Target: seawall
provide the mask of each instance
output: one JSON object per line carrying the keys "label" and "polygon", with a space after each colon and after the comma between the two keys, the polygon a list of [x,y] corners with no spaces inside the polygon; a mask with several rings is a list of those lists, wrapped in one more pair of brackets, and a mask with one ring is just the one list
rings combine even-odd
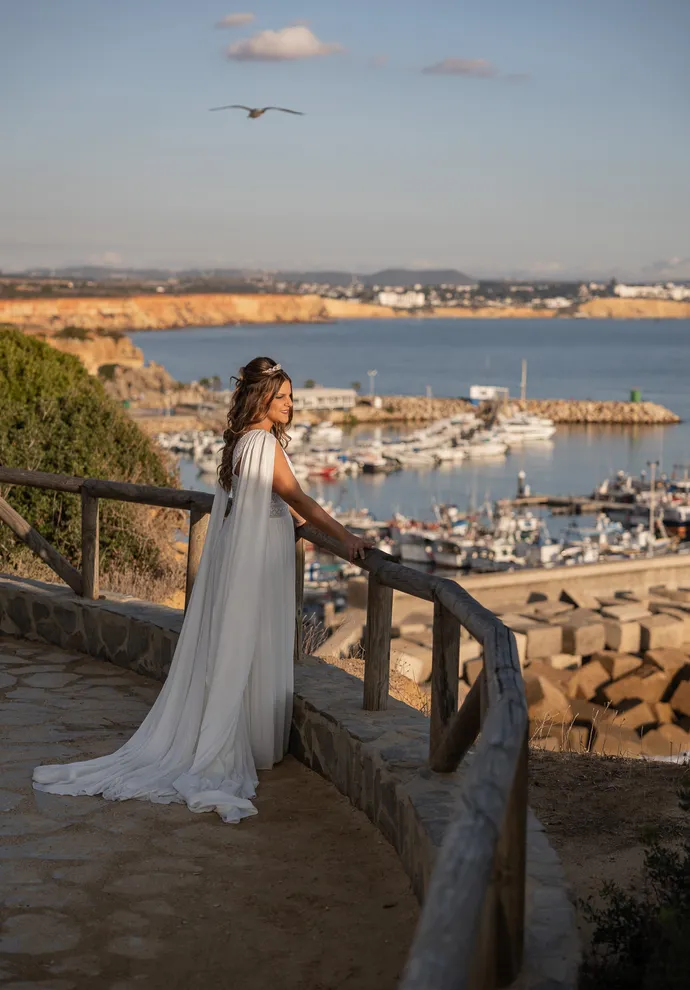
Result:
{"label": "seawall", "polygon": [[[518,401],[510,402],[513,409],[518,408],[532,414],[551,418],[555,424],[668,425],[680,422],[680,418],[666,407],[650,402],[632,402],[548,399],[535,399],[524,402]],[[347,412],[328,412],[327,417],[332,421],[340,423],[424,422],[441,419],[477,409],[464,399],[436,398],[430,400],[420,396],[383,396],[381,409],[375,408],[367,402],[362,402]],[[323,416],[298,414],[299,418],[317,420],[325,417],[325,412]]]}
{"label": "seawall", "polygon": [[[0,299],[0,324],[9,323],[19,327],[57,331],[69,326],[92,330],[101,328],[117,330],[156,330],[204,326],[265,323],[326,322],[343,319],[403,318],[409,316],[408,312],[372,304],[326,299],[314,295],[228,294],[198,294],[182,295],[155,294],[115,297],[62,297],[27,299]],[[634,318],[690,318],[690,303],[655,300],[596,299],[580,305],[579,312],[589,317],[627,319]],[[487,307],[476,309],[455,307],[439,308],[423,315],[455,319],[472,318],[515,319],[554,318],[559,312],[550,310],[533,310],[527,307]]]}

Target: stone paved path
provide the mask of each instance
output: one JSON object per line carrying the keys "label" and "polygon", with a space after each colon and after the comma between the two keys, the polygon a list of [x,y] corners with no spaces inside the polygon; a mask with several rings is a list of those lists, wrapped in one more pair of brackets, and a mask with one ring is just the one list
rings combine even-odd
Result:
{"label": "stone paved path", "polygon": [[177,990],[226,988],[291,990],[386,990],[395,988],[416,923],[417,906],[395,853],[374,827],[327,783],[290,758],[262,778],[257,804],[259,815],[236,826],[223,824],[215,815],[194,815],[182,806],[159,806],[137,801],[111,803],[98,798],[66,798],[33,792],[29,781],[35,764],[106,754],[121,744],[141,721],[157,693],[157,684],[106,663],[41,645],[0,636],[0,984],[4,990]]}

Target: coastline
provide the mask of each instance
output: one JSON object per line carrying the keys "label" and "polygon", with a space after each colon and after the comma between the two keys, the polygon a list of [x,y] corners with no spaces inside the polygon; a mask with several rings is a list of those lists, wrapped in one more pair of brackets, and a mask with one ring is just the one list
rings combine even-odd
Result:
{"label": "coastline", "polygon": [[573,307],[565,316],[560,311],[532,309],[528,307],[439,308],[418,313],[370,304],[328,299],[313,295],[298,296],[263,294],[205,294],[181,295],[153,294],[124,297],[60,297],[33,299],[0,299],[0,322],[28,330],[56,333],[68,327],[77,327],[85,330],[144,331],[180,329],[203,326],[225,326],[253,324],[328,323],[346,319],[400,319],[414,317],[422,319],[562,319],[572,317],[603,319],[690,319],[690,303],[650,299],[594,299]]}

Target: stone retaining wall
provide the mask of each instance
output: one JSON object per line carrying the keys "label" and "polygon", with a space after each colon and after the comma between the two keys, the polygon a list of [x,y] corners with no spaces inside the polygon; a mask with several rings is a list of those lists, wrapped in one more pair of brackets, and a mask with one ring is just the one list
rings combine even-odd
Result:
{"label": "stone retaining wall", "polygon": [[[295,702],[290,747],[293,756],[328,779],[372,820],[396,849],[419,898],[423,899],[443,835],[462,791],[463,768],[451,775],[436,775],[427,769],[428,720],[418,712],[391,698],[385,712],[362,711],[362,682],[338,669],[309,656],[295,669]],[[167,674],[182,623],[181,612],[122,596],[110,595],[94,603],[77,597],[66,587],[0,575],[0,632],[84,652],[160,680]],[[528,830],[526,948],[526,965],[516,987],[543,990],[576,990],[579,949],[574,915],[561,866],[536,818],[530,812]]]}

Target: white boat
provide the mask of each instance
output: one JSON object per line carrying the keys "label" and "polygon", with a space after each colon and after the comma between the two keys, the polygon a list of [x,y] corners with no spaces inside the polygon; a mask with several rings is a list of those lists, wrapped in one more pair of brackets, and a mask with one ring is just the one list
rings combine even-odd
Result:
{"label": "white boat", "polygon": [[468,457],[474,459],[479,458],[500,457],[505,456],[508,450],[508,445],[497,437],[493,431],[481,430],[473,434],[464,444],[464,451]]}
{"label": "white boat", "polygon": [[444,447],[436,450],[436,459],[442,464],[454,464],[459,463],[466,458],[466,450],[461,446],[456,446],[452,447]]}
{"label": "white boat", "polygon": [[446,568],[457,570],[466,568],[469,555],[474,547],[474,540],[459,540],[445,539],[436,541],[432,548],[432,557],[434,565],[439,568]]}
{"label": "white boat", "polygon": [[396,454],[396,458],[404,468],[427,468],[434,467],[437,462],[435,454],[429,451],[415,449],[407,451],[402,451]]}
{"label": "white boat", "polygon": [[542,442],[550,440],[556,432],[556,427],[552,420],[523,413],[518,413],[511,416],[499,416],[497,422],[497,428],[510,445],[514,445],[537,442]]}
{"label": "white boat", "polygon": [[403,563],[424,563],[429,564],[433,563],[433,539],[422,533],[418,533],[411,532],[401,534],[398,543],[398,553]]}

